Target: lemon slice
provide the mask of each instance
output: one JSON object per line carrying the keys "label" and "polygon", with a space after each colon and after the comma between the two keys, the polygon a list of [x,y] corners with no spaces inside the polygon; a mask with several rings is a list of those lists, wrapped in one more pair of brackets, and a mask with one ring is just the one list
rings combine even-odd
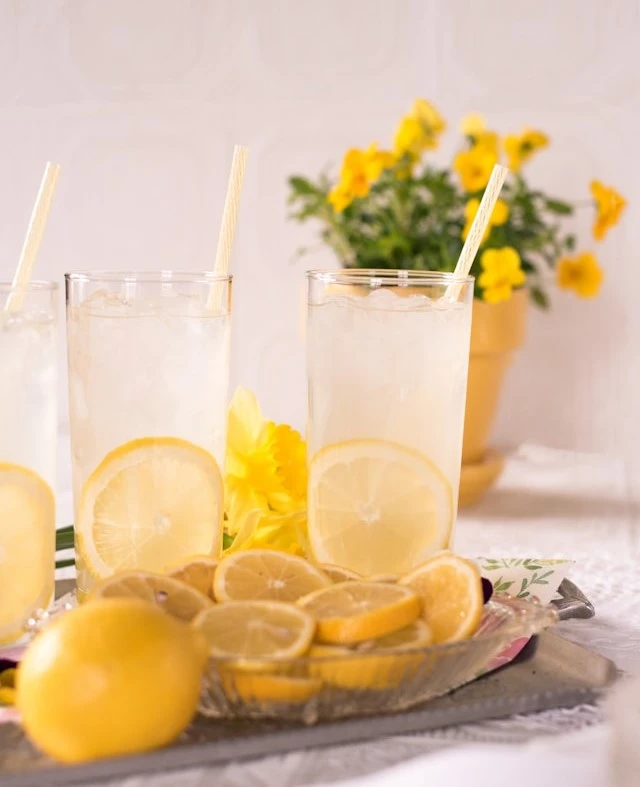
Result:
{"label": "lemon slice", "polygon": [[331,585],[331,580],[323,572],[304,559],[284,552],[265,549],[254,549],[230,554],[222,559],[215,573],[214,585],[215,597],[218,601],[245,600],[256,600],[293,601],[313,591]]}
{"label": "lemon slice", "polygon": [[311,614],[317,621],[317,638],[320,642],[340,644],[351,644],[379,638],[410,625],[420,615],[421,603],[417,595],[407,587],[381,583],[371,583],[359,581],[346,581],[314,592],[298,600],[298,605]]}
{"label": "lemon slice", "polygon": [[169,566],[165,569],[168,576],[185,583],[213,599],[213,582],[216,569],[218,565],[219,561],[208,556],[197,555],[182,560],[178,563]]}
{"label": "lemon slice", "polygon": [[434,557],[401,579],[399,585],[411,587],[423,600],[424,617],[433,634],[433,640],[436,644],[462,640],[471,636],[479,626],[482,616],[484,604],[480,572],[474,563],[451,553],[442,553]]}
{"label": "lemon slice", "polygon": [[429,628],[422,620],[416,620],[410,626],[381,638],[359,644],[355,650],[336,646],[313,645],[309,653],[310,660],[308,670],[310,676],[321,680],[327,684],[347,689],[380,690],[396,687],[404,680],[413,678],[426,660],[425,655],[418,650],[431,644],[431,633]]}
{"label": "lemon slice", "polygon": [[198,613],[213,606],[213,601],[201,592],[185,583],[170,577],[139,571],[132,571],[115,574],[99,583],[93,590],[88,599],[118,597],[134,597],[149,601],[159,606],[165,611],[175,617],[188,622],[192,621]]}
{"label": "lemon slice", "polygon": [[400,577],[396,574],[387,573],[383,573],[369,577],[367,577],[367,581],[372,582],[388,583],[391,584],[397,583]]}
{"label": "lemon slice", "polygon": [[121,446],[108,455],[86,482],[81,492],[77,528],[77,548],[91,575],[99,579],[121,570],[134,569],[161,572],[173,561],[195,554],[219,554],[222,538],[223,486],[219,468],[214,458],[202,448],[178,438],[161,437],[138,439]]}
{"label": "lemon slice", "polygon": [[0,526],[2,530],[0,545],[0,643],[4,644],[18,639],[24,635],[24,625],[35,610],[47,607],[53,598],[55,553],[55,506],[53,493],[47,483],[36,473],[19,465],[0,463]]}
{"label": "lemon slice", "polygon": [[322,681],[316,678],[294,677],[265,673],[255,673],[224,669],[220,670],[222,686],[228,698],[233,699],[237,697],[246,702],[262,702],[278,704],[283,703],[292,704],[304,702],[320,693],[322,686]]}
{"label": "lemon slice", "polygon": [[294,658],[302,654],[308,649],[315,631],[315,622],[309,614],[295,605],[276,601],[231,601],[203,611],[196,618],[193,623],[207,638],[211,656],[235,660],[234,666],[247,669],[269,669],[269,663],[260,663],[261,659],[281,660]]}
{"label": "lemon slice", "polygon": [[352,571],[343,567],[327,563],[319,564],[319,568],[335,583],[347,581],[360,580],[364,579],[361,575],[354,571]]}
{"label": "lemon slice", "polygon": [[414,565],[448,544],[453,518],[454,505],[451,484],[431,461],[410,449],[394,443],[381,440],[354,440],[331,445],[318,452],[310,463],[309,474],[308,522],[310,547],[316,561],[337,564],[366,576],[389,572],[404,573]]}
{"label": "lemon slice", "polygon": [[433,635],[431,630],[427,623],[421,619],[417,619],[413,623],[406,627],[378,639],[361,643],[356,647],[359,652],[374,651],[400,650],[427,647],[433,643]]}

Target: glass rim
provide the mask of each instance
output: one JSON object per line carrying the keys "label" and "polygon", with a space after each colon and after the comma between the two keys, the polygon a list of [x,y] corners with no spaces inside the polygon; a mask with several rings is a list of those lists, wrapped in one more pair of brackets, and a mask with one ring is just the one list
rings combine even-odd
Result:
{"label": "glass rim", "polygon": [[69,282],[92,283],[136,283],[159,284],[169,283],[200,284],[231,283],[233,276],[229,274],[217,274],[213,272],[202,271],[198,272],[187,272],[167,270],[143,271],[113,271],[99,270],[97,271],[71,271],[64,274],[65,281]]}
{"label": "glass rim", "polygon": [[399,269],[379,269],[351,268],[349,269],[312,269],[305,272],[307,279],[324,283],[351,284],[369,284],[373,283],[388,286],[406,286],[410,283],[419,286],[459,284],[470,284],[474,283],[474,277],[469,275],[463,276],[451,272],[433,271],[418,271]]}
{"label": "glass rim", "polygon": [[58,282],[50,280],[39,280],[31,281],[25,285],[14,285],[12,281],[0,280],[0,292],[5,293],[15,290],[19,290],[24,289],[28,292],[54,292],[58,290],[59,286]]}

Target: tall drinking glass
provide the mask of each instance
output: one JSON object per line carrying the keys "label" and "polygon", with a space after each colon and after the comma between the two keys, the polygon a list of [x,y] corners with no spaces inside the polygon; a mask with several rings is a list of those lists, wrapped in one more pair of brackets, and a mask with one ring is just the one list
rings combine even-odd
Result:
{"label": "tall drinking glass", "polygon": [[307,342],[308,398],[308,453],[309,465],[308,512],[310,546],[316,560],[341,565],[365,575],[404,572],[452,543],[459,483],[469,352],[473,279],[441,273],[354,269],[349,271],[312,271],[308,273]]}
{"label": "tall drinking glass", "polygon": [[24,625],[37,609],[46,608],[53,598],[55,558],[55,508],[53,491],[56,472],[57,406],[56,401],[56,341],[57,285],[48,281],[28,284],[19,310],[5,308],[13,291],[11,283],[0,283],[0,644],[19,639],[24,632]]}
{"label": "tall drinking glass", "polygon": [[81,598],[95,581],[120,570],[139,569],[159,572],[190,555],[217,555],[221,549],[223,508],[222,471],[225,450],[231,302],[231,277],[208,274],[99,272],[66,274],[69,386],[78,592]]}

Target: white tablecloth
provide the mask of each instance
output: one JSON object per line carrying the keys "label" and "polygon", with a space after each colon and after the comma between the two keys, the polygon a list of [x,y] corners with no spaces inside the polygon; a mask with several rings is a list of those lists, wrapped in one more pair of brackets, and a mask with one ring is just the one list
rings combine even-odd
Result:
{"label": "white tablecloth", "polygon": [[[456,550],[466,555],[554,557],[570,557],[578,561],[570,575],[595,604],[597,615],[592,621],[569,621],[558,626],[558,632],[613,659],[624,671],[640,674],[640,533],[629,494],[624,463],[614,459],[525,445],[510,457],[498,486],[479,505],[460,514],[456,536]],[[129,787],[197,787],[215,783],[217,787],[244,787],[248,785],[291,787],[356,779],[349,785],[455,785],[469,782],[478,787],[501,787],[518,783],[520,787],[558,784],[564,787],[609,787],[609,742],[611,731],[603,707],[584,706],[408,736],[399,736],[361,744],[304,751],[247,762],[151,777],[133,778],[117,783]],[[71,521],[69,476],[63,460],[60,520],[63,525]],[[384,770],[401,762],[400,770]]]}

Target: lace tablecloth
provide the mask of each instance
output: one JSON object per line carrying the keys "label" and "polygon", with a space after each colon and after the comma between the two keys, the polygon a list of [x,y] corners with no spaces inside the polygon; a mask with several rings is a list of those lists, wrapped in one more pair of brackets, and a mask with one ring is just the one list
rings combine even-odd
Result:
{"label": "lace tablecloth", "polygon": [[[498,487],[473,509],[460,513],[456,536],[456,549],[466,555],[560,557],[570,557],[577,561],[570,575],[596,606],[596,617],[589,621],[571,621],[558,625],[557,632],[614,660],[626,672],[640,674],[640,532],[628,490],[625,464],[619,460],[525,445],[510,457]],[[217,787],[245,787],[249,785],[292,787],[331,782],[369,773],[431,751],[473,742],[520,744],[535,739],[537,748],[550,752],[559,747],[583,756],[593,745],[594,726],[606,724],[604,709],[594,705],[566,709],[440,730],[426,734],[386,738],[367,743],[299,752],[242,763],[150,777],[137,777],[116,783],[124,787],[199,787],[215,783]],[[68,506],[69,495],[62,495],[61,522],[71,522]],[[567,743],[560,733],[577,732]]]}

